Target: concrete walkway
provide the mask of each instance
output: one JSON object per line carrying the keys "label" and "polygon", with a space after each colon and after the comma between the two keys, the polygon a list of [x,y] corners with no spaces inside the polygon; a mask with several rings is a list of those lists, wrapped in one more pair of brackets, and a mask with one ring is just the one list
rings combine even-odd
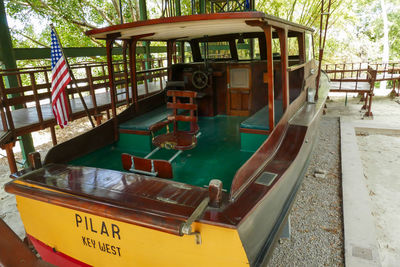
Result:
{"label": "concrete walkway", "polygon": [[346,266],[382,266],[382,260],[379,254],[379,247],[377,239],[376,225],[375,220],[371,212],[371,200],[364,175],[364,171],[356,138],[356,134],[360,132],[366,132],[372,134],[377,134],[394,135],[400,133],[400,127],[393,126],[393,123],[382,122],[371,120],[365,121],[352,119],[348,117],[341,117],[340,125],[341,129],[341,148],[342,170],[343,208],[345,251],[345,262]]}
{"label": "concrete walkway", "polygon": [[374,222],[371,212],[370,204],[370,200],[364,178],[363,168],[359,153],[354,126],[351,121],[341,118],[340,124],[341,134],[341,150],[342,172],[343,208],[345,251],[345,262],[346,266],[381,266],[380,262]]}

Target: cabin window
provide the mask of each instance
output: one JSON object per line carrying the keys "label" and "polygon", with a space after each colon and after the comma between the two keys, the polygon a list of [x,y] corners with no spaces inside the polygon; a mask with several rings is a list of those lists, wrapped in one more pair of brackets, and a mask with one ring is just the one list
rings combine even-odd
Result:
{"label": "cabin window", "polygon": [[288,53],[289,59],[299,59],[299,45],[298,38],[296,37],[292,37],[288,38]]}
{"label": "cabin window", "polygon": [[183,42],[184,46],[184,55],[185,53],[184,59],[184,63],[190,63],[194,62],[193,60],[193,56],[191,47],[189,43],[187,42]]}
{"label": "cabin window", "polygon": [[[291,66],[303,63],[304,59],[303,60],[304,51],[299,51],[304,49],[302,44],[301,48],[299,42],[302,42],[303,34],[295,33],[293,37],[288,38],[289,65]],[[292,103],[301,93],[302,88],[303,84],[304,71],[304,67],[289,72],[289,102]]]}
{"label": "cabin window", "polygon": [[280,60],[281,52],[280,46],[280,42],[278,38],[273,38],[272,41],[272,45],[273,59],[276,60]]}
{"label": "cabin window", "polygon": [[225,41],[221,41],[223,42],[201,42],[200,45],[200,50],[201,56],[204,60],[205,56],[205,53],[207,53],[207,59],[230,59],[231,57],[229,42]]}
{"label": "cabin window", "polygon": [[238,59],[241,60],[249,60],[253,59],[253,58],[250,52],[251,42],[253,42],[253,55],[255,55],[255,58],[260,58],[259,44],[257,38],[250,38],[241,40],[237,39],[236,41],[236,45],[238,54]]}
{"label": "cabin window", "polygon": [[312,38],[311,33],[306,33],[305,36],[305,40],[306,56],[306,62],[307,62],[312,59],[313,59],[313,51]]}
{"label": "cabin window", "polygon": [[254,59],[261,59],[261,54],[260,47],[259,38],[255,38],[253,39],[254,41]]}

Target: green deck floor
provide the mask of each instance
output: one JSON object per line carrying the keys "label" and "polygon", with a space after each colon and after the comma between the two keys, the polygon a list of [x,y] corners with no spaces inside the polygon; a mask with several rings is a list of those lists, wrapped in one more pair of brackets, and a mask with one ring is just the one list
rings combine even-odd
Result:
{"label": "green deck floor", "polygon": [[[201,135],[199,136],[197,145],[193,150],[184,151],[172,163],[174,179],[172,180],[199,186],[207,185],[211,179],[220,179],[223,183],[223,188],[229,191],[233,177],[236,172],[239,168],[253,153],[240,151],[240,142],[239,125],[246,117],[236,117],[219,115],[214,117],[203,117],[199,118],[199,124]],[[96,167],[124,171],[122,168],[121,157],[121,153],[129,153],[140,157],[144,157],[145,153],[135,151],[135,147],[119,147],[117,142],[112,144],[69,163],[75,165]],[[163,159],[168,160],[177,151],[161,149],[150,157],[153,159]]]}

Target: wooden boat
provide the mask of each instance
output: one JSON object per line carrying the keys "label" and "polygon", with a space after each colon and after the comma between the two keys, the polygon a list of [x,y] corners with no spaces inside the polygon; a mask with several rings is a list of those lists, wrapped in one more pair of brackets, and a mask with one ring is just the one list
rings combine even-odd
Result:
{"label": "wooden boat", "polygon": [[[52,148],[47,155],[42,167],[39,160],[33,161],[35,170],[26,170],[17,174],[18,178],[6,185],[5,190],[16,195],[19,210],[29,238],[43,259],[58,266],[258,266],[263,264],[268,258],[284,224],[307,167],[316,138],[318,123],[328,91],[328,79],[323,73],[316,89],[316,62],[313,58],[312,29],[258,12],[238,12],[165,18],[124,24],[90,31],[86,34],[107,42],[111,97],[115,100],[118,73],[113,69],[113,44],[121,39],[126,63],[125,77],[130,83],[128,90],[132,98],[132,104],[118,116],[114,102],[112,119],[90,131]],[[137,41],[163,41],[167,43],[168,59],[168,80],[165,91],[142,99],[137,95],[136,76],[135,53]],[[181,44],[181,56],[191,54],[192,60],[174,64],[177,43]],[[217,46],[227,48],[224,53],[227,58],[215,58],[210,51]],[[251,43],[256,56],[246,55],[241,48]]]}

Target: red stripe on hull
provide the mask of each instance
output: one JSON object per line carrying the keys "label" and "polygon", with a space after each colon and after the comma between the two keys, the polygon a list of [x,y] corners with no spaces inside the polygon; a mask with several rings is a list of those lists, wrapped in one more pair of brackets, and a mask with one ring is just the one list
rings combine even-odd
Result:
{"label": "red stripe on hull", "polygon": [[87,264],[73,258],[67,255],[60,252],[54,250],[39,240],[29,235],[28,236],[30,240],[33,244],[35,248],[38,252],[42,258],[43,260],[59,267],[71,267],[92,266]]}

